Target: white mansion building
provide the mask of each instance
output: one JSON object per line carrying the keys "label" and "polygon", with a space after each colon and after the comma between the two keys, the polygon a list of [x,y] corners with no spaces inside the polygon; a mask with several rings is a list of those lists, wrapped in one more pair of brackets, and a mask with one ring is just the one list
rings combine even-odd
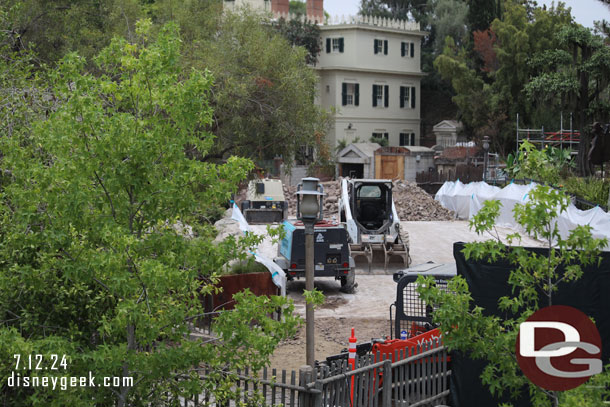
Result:
{"label": "white mansion building", "polygon": [[[343,139],[348,144],[356,141],[367,142],[373,137],[388,139],[388,146],[416,146],[420,144],[420,80],[424,75],[421,71],[421,40],[426,33],[419,30],[419,24],[413,22],[359,16],[347,18],[326,20],[320,24],[322,49],[315,67],[320,78],[317,102],[327,110],[334,108],[336,112],[332,126],[327,137],[332,148]],[[256,9],[268,10],[279,16],[288,18],[288,0],[225,0],[225,7],[232,8],[241,4],[247,4]],[[323,0],[307,0],[307,14],[311,21],[322,21]]]}

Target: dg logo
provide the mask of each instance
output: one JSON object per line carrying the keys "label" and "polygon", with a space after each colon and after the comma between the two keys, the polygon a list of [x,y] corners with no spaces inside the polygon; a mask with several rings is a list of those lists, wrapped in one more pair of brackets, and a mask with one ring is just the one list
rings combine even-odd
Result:
{"label": "dg logo", "polygon": [[588,316],[573,307],[557,305],[540,309],[521,324],[516,343],[516,352],[518,364],[523,372],[533,383],[546,390],[561,391],[573,389],[587,381],[592,375],[601,373],[602,369],[601,352],[601,338],[595,325]]}

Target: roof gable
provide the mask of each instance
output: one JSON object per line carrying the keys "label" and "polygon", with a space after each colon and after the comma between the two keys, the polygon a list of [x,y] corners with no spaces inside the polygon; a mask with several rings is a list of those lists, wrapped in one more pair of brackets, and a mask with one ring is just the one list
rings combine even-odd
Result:
{"label": "roof gable", "polygon": [[440,130],[457,130],[462,128],[463,127],[461,122],[454,120],[444,120],[440,122],[433,126],[433,131]]}

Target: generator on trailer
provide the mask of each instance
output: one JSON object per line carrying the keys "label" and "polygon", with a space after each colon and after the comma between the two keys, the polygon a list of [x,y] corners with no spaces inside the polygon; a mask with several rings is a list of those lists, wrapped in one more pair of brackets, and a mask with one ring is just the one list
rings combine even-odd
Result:
{"label": "generator on trailer", "polygon": [[338,210],[341,221],[344,222],[349,237],[351,255],[355,259],[360,256],[364,256],[368,260],[369,269],[373,262],[378,262],[380,257],[383,256],[384,269],[387,269],[388,264],[393,257],[401,258],[405,268],[409,266],[410,260],[408,246],[402,236],[400,228],[400,221],[393,201],[392,192],[393,185],[391,180],[365,179],[345,179],[341,180],[341,197]]}
{"label": "generator on trailer", "polygon": [[247,190],[246,198],[241,204],[241,210],[247,222],[252,224],[271,223],[280,223],[285,219],[287,204],[284,196],[282,181],[277,179],[257,179],[249,182]]}
{"label": "generator on trailer", "polygon": [[[321,277],[332,277],[341,282],[341,291],[352,293],[355,287],[355,266],[354,261],[349,252],[347,232],[343,226],[336,222],[322,221],[315,224],[314,229],[314,278]],[[278,255],[274,260],[285,272],[289,280],[305,277],[305,228],[302,221],[286,220],[283,224],[285,235],[278,246]]]}

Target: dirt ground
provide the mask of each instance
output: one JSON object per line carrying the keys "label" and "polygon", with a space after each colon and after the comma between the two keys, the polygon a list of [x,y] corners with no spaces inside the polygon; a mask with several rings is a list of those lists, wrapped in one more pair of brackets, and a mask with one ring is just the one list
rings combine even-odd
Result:
{"label": "dirt ground", "polygon": [[[368,341],[373,338],[383,338],[390,334],[389,308],[396,298],[396,285],[392,277],[392,271],[400,268],[396,267],[388,271],[375,267],[370,271],[365,267],[358,267],[356,281],[358,286],[354,294],[346,294],[339,291],[340,284],[332,279],[315,279],[315,287],[325,294],[325,303],[315,310],[315,356],[317,360],[323,360],[327,357],[338,353],[343,349],[348,347],[348,340],[353,326],[359,343]],[[453,262],[453,243],[459,241],[465,242],[488,239],[488,237],[479,236],[469,230],[467,221],[450,221],[420,222],[400,222],[409,233],[412,266],[430,261],[440,264]],[[280,344],[271,359],[270,367],[278,369],[297,370],[305,363],[305,327],[304,324],[296,335]],[[296,312],[304,318],[305,314],[305,303],[302,294],[305,284],[304,279],[288,282],[287,295],[294,300]],[[521,244],[525,246],[540,246],[541,242],[526,237]],[[502,237],[515,231],[508,228],[498,228],[498,233]]]}

